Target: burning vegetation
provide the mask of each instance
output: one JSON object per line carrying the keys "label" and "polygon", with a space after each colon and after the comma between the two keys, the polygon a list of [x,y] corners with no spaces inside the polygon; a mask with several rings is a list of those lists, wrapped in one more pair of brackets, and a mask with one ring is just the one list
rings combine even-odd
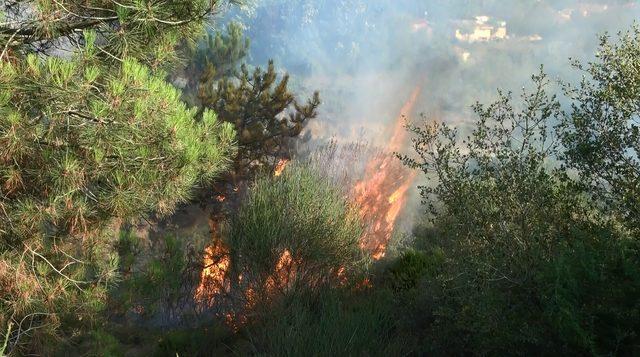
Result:
{"label": "burning vegetation", "polygon": [[265,289],[267,296],[271,296],[275,294],[277,290],[282,291],[288,289],[296,277],[297,264],[290,251],[286,249],[279,258],[274,270],[273,274],[266,279],[265,285]]}
{"label": "burning vegetation", "polygon": [[288,159],[280,159],[276,165],[273,172],[274,176],[281,176],[284,170],[289,163],[291,161]]}
{"label": "burning vegetation", "polygon": [[204,263],[204,267],[201,273],[200,279],[200,283],[197,288],[195,294],[195,300],[202,302],[209,306],[213,305],[218,297],[224,292],[229,292],[230,286],[227,276],[230,263],[229,250],[224,244],[220,238],[215,238],[213,244],[205,249]]}
{"label": "burning vegetation", "polygon": [[365,179],[357,183],[353,189],[354,202],[360,207],[361,216],[367,227],[361,241],[361,246],[365,251],[369,252],[374,260],[378,260],[384,257],[387,246],[391,238],[397,218],[407,199],[407,193],[415,177],[415,173],[402,165],[402,163],[392,154],[401,150],[406,140],[407,133],[404,127],[406,121],[413,110],[420,91],[419,87],[414,89],[409,99],[402,108],[400,113],[396,120],[392,137],[387,147],[379,154],[369,161],[366,168]]}
{"label": "burning vegetation", "polygon": [[[364,168],[364,179],[354,182],[352,188],[347,191],[355,209],[354,214],[365,227],[358,233],[352,230],[354,246],[359,253],[369,255],[374,261],[384,257],[398,217],[407,199],[407,193],[415,177],[414,173],[405,168],[393,154],[403,149],[407,139],[405,122],[412,113],[421,88],[415,88],[396,119],[388,145],[370,157]],[[292,288],[297,278],[303,278],[321,286],[328,279],[333,279],[338,286],[347,284],[354,268],[347,263],[340,264],[341,259],[332,260],[322,273],[305,271],[314,262],[302,261],[302,255],[310,259],[308,253],[300,253],[300,249],[305,249],[314,244],[306,244],[304,248],[292,249],[303,244],[298,242],[291,242],[272,259],[267,271],[263,276],[254,269],[245,270],[240,264],[237,276],[233,277],[228,273],[233,263],[243,264],[232,260],[232,254],[227,246],[220,238],[214,228],[214,244],[206,248],[204,262],[199,284],[194,295],[197,302],[205,307],[212,307],[220,302],[224,294],[233,295],[232,285],[240,289],[241,309],[248,310],[254,308],[257,300],[263,298],[270,299]],[[281,177],[290,163],[290,159],[280,159],[275,166],[273,172],[273,184],[282,181]],[[229,324],[236,326],[246,321],[245,315],[227,312],[221,313]],[[358,288],[372,287],[368,278],[359,279]],[[320,249],[336,249],[336,254],[340,254],[339,247],[333,246],[328,248],[319,247],[317,253],[324,254]],[[281,217],[284,212],[277,212],[278,216],[269,218],[276,221],[289,218]],[[277,230],[273,232],[257,232],[261,234],[278,236]],[[317,197],[321,205],[330,204],[323,201],[326,197]],[[297,228],[305,225],[292,223]],[[315,213],[307,211],[312,219]],[[314,211],[323,210],[317,206]],[[266,241],[274,238],[266,236]],[[242,256],[245,260],[250,257]]]}

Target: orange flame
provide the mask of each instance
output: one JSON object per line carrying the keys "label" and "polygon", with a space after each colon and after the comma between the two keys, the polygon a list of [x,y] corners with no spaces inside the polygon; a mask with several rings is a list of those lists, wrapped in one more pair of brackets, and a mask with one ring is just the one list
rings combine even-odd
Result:
{"label": "orange flame", "polygon": [[[412,93],[410,98],[402,108],[394,126],[393,135],[383,154],[375,157],[367,163],[365,180],[358,182],[352,191],[355,202],[361,207],[360,214],[368,226],[360,241],[361,247],[372,254],[373,259],[378,260],[384,256],[398,216],[407,199],[407,193],[415,177],[415,173],[407,169],[391,154],[401,150],[408,136],[403,122],[412,112],[420,92],[419,86]],[[196,301],[212,306],[218,297],[231,288],[227,274],[230,264],[229,250],[217,235],[217,227],[212,223],[214,244],[206,248],[204,262],[205,267],[201,273],[201,281],[195,292]],[[296,261],[289,250],[284,250],[271,274],[264,283],[264,288],[268,296],[272,296],[276,289],[288,289],[296,277],[296,269],[300,261]],[[247,317],[227,312],[224,316],[229,325],[237,326],[235,322],[243,324]],[[245,290],[246,308],[250,310],[255,303],[256,291],[250,287]],[[274,169],[274,176],[280,176],[290,160],[281,158]],[[336,272],[338,278],[345,284],[347,278],[343,267]],[[371,281],[367,278],[357,286],[363,288],[371,287]],[[240,274],[239,281],[244,280]]]}
{"label": "orange flame", "polygon": [[226,291],[228,292],[230,287],[229,282],[226,278],[230,263],[229,251],[220,239],[215,239],[213,244],[205,249],[204,268],[201,273],[200,283],[196,290],[195,295],[196,300],[200,302],[205,302],[209,305],[213,304],[216,298]]}
{"label": "orange flame", "polygon": [[283,172],[287,165],[290,161],[289,159],[280,159],[276,165],[274,171],[274,176],[280,176]]}
{"label": "orange flame", "polygon": [[407,134],[404,124],[405,120],[412,112],[420,92],[419,86],[412,93],[409,99],[402,108],[396,122],[392,137],[383,154],[375,157],[366,165],[365,180],[358,182],[353,190],[355,201],[360,207],[361,218],[369,225],[361,239],[361,247],[370,252],[374,260],[378,260],[385,256],[387,246],[392,234],[397,218],[407,199],[407,193],[415,177],[414,173],[403,166],[401,162],[391,154],[400,151],[405,143]]}
{"label": "orange flame", "polygon": [[275,267],[274,272],[265,282],[265,288],[268,296],[272,296],[276,289],[283,290],[289,287],[295,278],[296,272],[296,263],[289,250],[285,250],[280,257]]}

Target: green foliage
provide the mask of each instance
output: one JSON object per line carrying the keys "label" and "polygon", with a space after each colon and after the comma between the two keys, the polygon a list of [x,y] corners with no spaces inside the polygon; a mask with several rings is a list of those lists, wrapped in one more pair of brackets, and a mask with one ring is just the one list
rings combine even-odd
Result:
{"label": "green foliage", "polygon": [[[243,275],[243,282],[259,294],[265,290],[269,280],[274,280],[271,284],[286,291],[297,286],[317,291],[324,287],[338,284],[346,277],[357,275],[361,272],[365,261],[358,243],[362,230],[358,215],[354,207],[348,204],[338,188],[319,173],[307,167],[295,165],[287,168],[280,177],[259,177],[249,190],[248,195],[231,222],[227,236],[231,252],[232,272]],[[276,268],[286,250],[290,253],[291,260],[282,267],[285,271]]]}
{"label": "green foliage", "polygon": [[559,132],[562,143],[567,149],[563,156],[568,167],[578,171],[582,182],[597,199],[602,201],[624,220],[626,224],[638,234],[640,227],[640,130],[640,74],[638,70],[640,54],[640,26],[636,24],[629,30],[619,34],[619,41],[613,43],[608,35],[602,36],[596,61],[585,65],[574,61],[574,66],[585,74],[583,81],[577,86],[564,85],[566,94],[573,101],[571,112],[562,118]]}
{"label": "green foliage", "polygon": [[640,293],[640,246],[637,240],[628,240],[616,241],[614,237],[600,236],[598,240],[565,248],[541,272],[538,278],[542,287],[540,294],[545,317],[556,333],[559,339],[575,350],[586,351],[591,354],[615,353],[625,355],[637,354],[640,350],[638,331],[640,331],[640,303],[637,298]]}
{"label": "green foliage", "polygon": [[[14,241],[32,236],[46,224],[54,226],[61,233],[83,234],[111,217],[128,217],[157,208],[160,214],[170,213],[176,203],[188,199],[191,188],[201,180],[215,176],[223,170],[231,152],[233,132],[229,126],[219,125],[214,114],[208,112],[200,123],[193,120],[194,111],[179,101],[179,92],[133,60],[127,60],[117,73],[105,73],[103,83],[87,80],[84,74],[87,69],[99,68],[54,58],[42,60],[29,56],[26,64],[4,64],[2,70],[3,119],[0,139],[3,146],[0,156],[4,164],[0,170],[5,178],[3,193],[8,197],[3,202],[9,215],[3,217],[3,227],[9,227],[3,237],[11,236]],[[32,112],[36,116],[30,121],[26,120]],[[31,217],[25,221],[19,217]]]}
{"label": "green foliage", "polygon": [[253,319],[233,334],[228,327],[211,322],[197,328],[171,331],[161,337],[154,354],[160,356],[191,355],[258,355],[295,356],[303,355],[320,356],[353,355],[382,356],[409,354],[412,350],[411,337],[402,335],[392,294],[387,290],[369,290],[355,291],[348,289],[339,288],[326,290],[316,293],[306,291],[286,296],[271,305],[259,319]]}
{"label": "green foliage", "polygon": [[101,330],[92,331],[89,335],[91,342],[91,347],[88,356],[95,356],[114,357],[123,355],[123,350],[121,345],[117,339],[112,335],[105,331]]}
{"label": "green foliage", "polygon": [[[235,157],[235,173],[246,177],[288,155],[290,139],[299,135],[320,104],[317,94],[301,106],[289,90],[287,74],[279,79],[272,61],[264,71],[241,64],[250,46],[238,24],[208,36],[185,71],[202,77],[197,92],[200,109],[187,108],[182,94],[165,81],[166,72],[181,59],[176,44],[191,45],[219,1],[10,1],[0,6],[2,18],[14,20],[0,24],[0,216],[0,354],[54,354],[123,355],[132,344],[155,345],[157,355],[257,354],[280,355],[524,354],[636,355],[640,353],[640,161],[640,77],[640,29],[636,26],[614,41],[603,35],[595,62],[573,65],[587,75],[577,86],[563,85],[571,110],[564,114],[557,99],[547,93],[549,84],[543,72],[533,77],[534,91],[523,93],[518,105],[509,93],[500,93],[496,103],[473,106],[478,119],[471,135],[461,140],[456,130],[448,125],[411,126],[417,158],[403,157],[405,163],[437,179],[420,190],[429,207],[431,226],[417,233],[417,250],[405,252],[368,288],[362,284],[367,261],[358,245],[362,230],[356,209],[345,200],[344,192],[317,170],[303,165],[289,166],[281,177],[261,176],[252,184],[223,237],[230,250],[230,296],[242,295],[243,301],[229,302],[239,322],[237,334],[215,320],[204,327],[158,331],[148,325],[171,325],[199,312],[192,299],[202,257],[188,250],[178,237],[165,234],[149,251],[142,239],[121,227],[145,214],[167,215],[190,197],[193,188],[223,173]],[[99,319],[106,315],[122,324],[108,325]],[[188,82],[186,90],[195,91],[195,83]],[[148,323],[145,329],[127,322]]]}
{"label": "green foliage", "polygon": [[[64,280],[41,292],[46,296],[70,283],[81,289],[80,285],[98,281],[99,287],[113,279],[114,257],[110,252],[107,236],[101,232],[114,217],[125,219],[133,218],[144,212],[171,213],[176,204],[187,200],[195,185],[222,172],[232,153],[233,131],[229,126],[219,125],[213,113],[206,113],[198,123],[193,119],[194,111],[186,108],[176,90],[132,60],[127,60],[118,72],[106,74],[99,84],[86,78],[86,67],[75,61],[68,61],[52,58],[44,60],[29,56],[26,63],[3,64],[1,89],[6,100],[1,109],[5,113],[0,120],[1,163],[0,171],[3,175],[1,233],[3,256],[18,273],[37,263],[46,265],[50,268],[39,270],[40,279]],[[32,305],[7,307],[9,315],[35,312]],[[23,251],[32,256],[30,265],[24,261]],[[15,289],[15,301],[21,301],[19,288]],[[61,266],[69,267],[64,274],[57,272]],[[53,248],[47,242],[51,239],[57,240]],[[80,263],[74,259],[84,260],[92,263]]]}
{"label": "green foliage", "polygon": [[[191,305],[193,307],[192,292],[199,276],[200,268],[199,255],[194,254],[195,249],[185,250],[185,241],[205,241],[192,237],[180,237],[170,234],[165,235],[150,248],[144,251],[144,256],[131,241],[137,241],[128,234],[123,234],[119,244],[121,260],[121,270],[126,277],[117,288],[111,292],[110,307],[111,314],[126,317],[134,314],[136,320],[147,321],[153,320],[157,324],[167,325],[178,323]],[[135,265],[126,263],[135,261]]]}
{"label": "green foliage", "polygon": [[235,152],[233,127],[218,121],[214,113],[206,110],[198,115],[179,100],[182,94],[164,80],[165,72],[178,57],[174,48],[178,41],[193,39],[202,27],[204,18],[218,2],[195,1],[143,1],[106,2],[100,1],[9,1],[0,7],[3,15],[15,19],[0,26],[0,112],[0,290],[4,291],[0,305],[0,326],[3,332],[10,323],[13,327],[8,340],[8,353],[32,353],[47,354],[68,336],[79,336],[86,332],[84,326],[94,323],[95,312],[103,309],[107,290],[118,280],[114,233],[119,224],[153,212],[160,216],[172,213],[176,205],[189,199],[194,187],[221,174],[228,166]]}
{"label": "green foliage", "polygon": [[250,352],[255,355],[297,356],[303,355],[320,356],[350,356],[354,355],[375,356],[406,355],[410,350],[402,336],[398,335],[396,329],[397,316],[394,312],[394,306],[391,294],[383,290],[372,292],[368,291],[357,293],[331,289],[322,292],[319,296],[297,295],[272,308],[270,314],[264,318],[260,324],[248,327],[244,333],[248,336]]}
{"label": "green foliage", "polygon": [[320,100],[317,91],[304,105],[298,102],[288,87],[290,75],[286,74],[279,78],[272,60],[264,71],[259,67],[251,70],[242,61],[248,52],[249,41],[243,35],[240,25],[232,23],[227,28],[227,33],[217,32],[213,34],[196,50],[194,59],[187,69],[187,73],[193,73],[200,81],[197,90],[197,103],[204,108],[208,108],[216,112],[221,121],[232,124],[235,128],[240,149],[234,167],[235,174],[241,177],[252,177],[257,170],[265,166],[273,168],[280,157],[290,157],[290,141],[299,135],[308,121],[316,117]]}
{"label": "green foliage", "polygon": [[67,41],[73,46],[82,46],[88,39],[81,31],[88,29],[96,29],[100,35],[93,45],[103,61],[117,65],[126,58],[136,58],[142,63],[154,69],[167,69],[179,60],[175,47],[182,41],[193,41],[202,33],[205,18],[227,1],[216,0],[162,1],[143,1],[129,0],[119,1],[35,0],[26,1],[12,0],[4,2],[0,9],[1,17],[16,20],[3,23],[0,27],[0,46],[7,49],[3,55],[18,57],[35,51],[44,52],[63,47],[62,43]]}
{"label": "green foliage", "polygon": [[[386,291],[377,292],[352,290],[363,278],[364,258],[358,244],[362,230],[355,207],[349,205],[339,188],[334,186],[329,178],[304,165],[292,164],[278,178],[271,175],[261,176],[253,183],[235,215],[231,219],[224,236],[230,251],[232,291],[252,292],[251,299],[233,302],[248,309],[236,315],[237,321],[242,321],[240,316],[246,316],[245,322],[237,322],[240,330],[232,337],[214,322],[198,329],[172,332],[163,337],[158,349],[159,355],[233,353],[241,355],[342,355],[363,354],[372,355],[397,354],[404,347],[393,331],[395,327],[392,295]],[[289,262],[282,260],[285,251],[291,252]]]}
{"label": "green foliage", "polygon": [[171,331],[163,335],[158,343],[154,352],[154,356],[162,356],[173,357],[177,355],[183,356],[228,355],[231,347],[234,343],[238,344],[237,349],[241,346],[238,342],[237,338],[233,340],[233,334],[227,326],[217,325],[220,322],[209,322],[206,327]]}
{"label": "green foliage", "polygon": [[478,104],[473,108],[478,117],[472,135],[460,141],[455,129],[443,124],[431,124],[423,128],[409,127],[416,136],[413,146],[420,158],[403,157],[405,163],[437,178],[433,184],[421,188],[422,196],[428,203],[434,229],[423,232],[421,245],[433,252],[441,249],[445,257],[438,273],[425,272],[422,277],[424,293],[416,298],[428,303],[431,322],[423,350],[430,352],[489,354],[636,354],[640,345],[637,293],[640,279],[637,225],[637,215],[633,215],[638,178],[634,122],[639,98],[634,75],[625,73],[638,66],[638,33],[635,29],[635,40],[628,35],[621,38],[619,45],[603,40],[599,61],[588,65],[594,81],[584,80],[578,90],[567,90],[573,103],[572,113],[565,117],[557,100],[545,92],[548,84],[543,73],[533,76],[535,90],[523,93],[520,107],[514,104],[510,94],[499,93],[498,101],[487,106]]}
{"label": "green foliage", "polygon": [[224,77],[232,77],[240,64],[249,53],[250,40],[244,36],[241,23],[231,22],[226,27],[226,32],[220,31],[208,32],[206,36],[191,53],[190,60],[185,71],[185,75],[188,82],[187,87],[187,91],[196,90],[202,75],[209,71],[213,74],[212,80],[218,80]]}
{"label": "green foliage", "polygon": [[396,292],[409,292],[417,289],[425,276],[435,276],[438,269],[444,262],[443,252],[439,249],[431,254],[421,251],[415,251],[411,250],[403,253],[398,259],[394,261],[388,269],[386,279],[389,283],[392,289]]}

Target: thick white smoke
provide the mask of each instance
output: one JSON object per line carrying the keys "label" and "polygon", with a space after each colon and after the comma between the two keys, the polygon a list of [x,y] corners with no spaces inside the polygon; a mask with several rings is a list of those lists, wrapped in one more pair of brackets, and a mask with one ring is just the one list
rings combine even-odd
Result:
{"label": "thick white smoke", "polygon": [[246,34],[252,39],[252,60],[255,65],[264,64],[270,58],[274,58],[279,66],[293,75],[298,85],[305,90],[320,89],[324,102],[321,111],[322,131],[315,135],[355,136],[364,131],[373,134],[396,116],[397,111],[415,85],[423,85],[423,94],[418,107],[428,115],[450,122],[467,123],[470,118],[469,106],[476,101],[488,101],[495,96],[496,88],[518,91],[542,63],[550,75],[571,79],[581,75],[569,68],[569,57],[584,60],[592,58],[598,42],[597,35],[606,31],[613,32],[624,29],[640,16],[640,5],[637,1],[521,0],[431,0],[255,0],[248,10],[235,12],[228,17],[239,19],[246,25]]}
{"label": "thick white smoke", "polygon": [[291,73],[298,92],[320,91],[323,102],[318,120],[309,127],[315,138],[333,137],[368,141],[383,146],[386,140],[384,129],[396,119],[398,111],[416,85],[423,86],[417,109],[429,118],[457,124],[463,128],[474,119],[469,107],[476,101],[489,102],[495,97],[497,88],[518,92],[529,83],[529,78],[542,64],[553,79],[576,80],[582,75],[569,66],[569,57],[585,61],[592,59],[598,44],[598,35],[607,31],[613,33],[628,28],[640,15],[640,5],[637,1],[619,0],[475,0],[256,0],[246,9],[233,11],[226,19],[241,20],[252,43],[251,64],[262,65],[271,57],[282,70]]}

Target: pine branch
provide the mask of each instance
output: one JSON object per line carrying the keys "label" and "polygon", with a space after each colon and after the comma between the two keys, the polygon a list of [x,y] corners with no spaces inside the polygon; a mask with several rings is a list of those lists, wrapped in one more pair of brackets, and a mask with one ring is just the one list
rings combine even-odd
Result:
{"label": "pine branch", "polygon": [[[7,27],[0,27],[0,34],[9,35],[14,35],[18,37],[25,38],[24,44],[53,39],[50,37],[43,36],[35,37],[39,32],[39,28],[35,26],[30,27],[23,27],[19,28]],[[58,31],[59,37],[64,37],[78,31],[94,27],[102,23],[105,23],[105,20],[96,20],[92,19],[71,24],[68,24],[57,29]],[[115,16],[109,19],[110,21],[117,20]]]}

